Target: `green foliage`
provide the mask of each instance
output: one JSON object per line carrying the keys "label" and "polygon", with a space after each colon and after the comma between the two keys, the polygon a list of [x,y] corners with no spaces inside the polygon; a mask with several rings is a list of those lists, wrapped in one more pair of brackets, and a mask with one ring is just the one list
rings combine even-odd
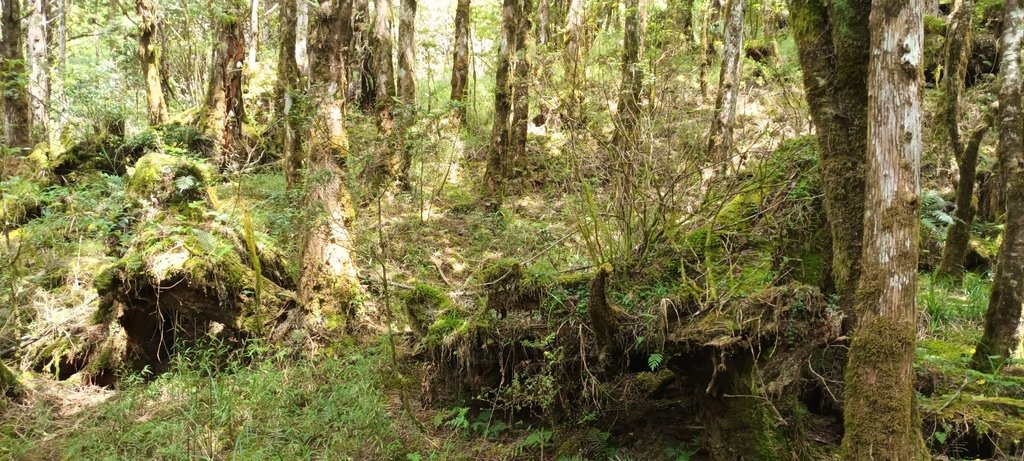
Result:
{"label": "green foliage", "polygon": [[988,307],[991,288],[991,281],[986,276],[968,272],[960,285],[936,279],[929,274],[921,274],[918,283],[919,290],[917,298],[918,304],[927,313],[929,321],[929,328],[933,331],[951,326],[980,325]]}

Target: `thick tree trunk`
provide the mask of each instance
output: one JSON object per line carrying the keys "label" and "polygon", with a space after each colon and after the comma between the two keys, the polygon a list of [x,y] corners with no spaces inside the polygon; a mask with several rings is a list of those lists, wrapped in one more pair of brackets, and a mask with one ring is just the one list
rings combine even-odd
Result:
{"label": "thick tree trunk", "polygon": [[346,101],[344,91],[347,85],[346,46],[351,29],[352,2],[348,0],[322,2],[320,8],[311,10],[310,44],[310,72],[311,92],[317,112],[311,127],[308,167],[318,179],[308,190],[305,200],[305,206],[321,211],[321,217],[310,228],[302,246],[300,282],[298,292],[298,300],[308,313],[310,325],[316,330],[335,333],[343,329],[352,314],[352,301],[358,289],[357,271],[354,264],[352,235],[349,230],[355,214],[345,184],[349,146],[343,122]]}
{"label": "thick tree trunk", "polygon": [[724,172],[732,157],[733,130],[738,102],[743,50],[743,12],[745,0],[729,0],[725,8],[726,22],[724,37],[724,52],[720,75],[719,88],[716,98],[715,113],[708,141],[707,151],[712,164],[717,164]]}
{"label": "thick tree trunk", "polygon": [[462,125],[466,120],[466,99],[469,74],[469,68],[470,0],[458,0],[455,18],[455,36],[453,46],[453,63],[451,79],[451,93],[450,98],[452,105],[452,109],[457,121]]}
{"label": "thick tree trunk", "polygon": [[512,96],[513,111],[511,125],[512,131],[509,137],[510,148],[508,154],[510,165],[516,165],[525,157],[529,120],[529,95],[532,77],[532,62],[531,51],[533,47],[532,26],[533,0],[520,0],[517,13],[518,19],[518,27],[515,46],[516,52],[514,64],[514,80]]}
{"label": "thick tree trunk", "polygon": [[28,53],[27,57],[29,71],[28,78],[29,105],[31,110],[32,122],[32,136],[35,141],[48,141],[49,116],[48,112],[49,98],[49,68],[46,5],[45,0],[28,0],[28,5],[30,9],[28,17],[27,37]]}
{"label": "thick tree trunk", "polygon": [[136,0],[135,4],[137,13],[140,16],[138,50],[142,71],[147,101],[147,112],[150,125],[155,126],[164,123],[168,116],[168,111],[163,92],[160,64],[160,56],[162,49],[155,41],[160,26],[154,4],[151,0]]}
{"label": "thick tree trunk", "polygon": [[646,23],[646,15],[644,2],[637,0],[625,0],[625,12],[623,50],[621,68],[621,83],[617,108],[617,119],[616,130],[613,137],[613,144],[618,150],[630,149],[635,141],[638,118],[640,114],[640,103],[642,98],[644,74],[640,63],[644,47],[643,42]]}
{"label": "thick tree trunk", "polygon": [[409,129],[414,122],[416,98],[415,43],[415,20],[417,0],[401,0],[399,20],[398,53],[398,97],[403,106],[400,117],[398,138],[400,154],[400,158],[397,170],[397,178],[403,190],[410,191],[409,171],[412,161],[412,151],[406,139]]}
{"label": "thick tree trunk", "polygon": [[847,329],[853,325],[855,317],[853,305],[861,271],[860,262],[863,231],[864,179],[867,132],[867,63],[869,59],[869,35],[868,20],[871,2],[867,0],[856,0],[839,5],[821,0],[790,0],[791,19],[804,77],[805,94],[816,129],[820,155],[820,173],[822,177],[825,206],[832,239],[831,265],[834,287],[840,296],[840,306],[848,319],[844,324]]}
{"label": "thick tree trunk", "polygon": [[972,0],[957,0],[947,30],[944,58],[946,73],[942,82],[945,101],[944,116],[948,131],[950,147],[957,161],[960,176],[957,188],[955,218],[947,233],[945,246],[940,264],[936,272],[936,276],[958,280],[962,277],[965,259],[969,243],[970,230],[975,214],[973,203],[974,188],[980,142],[988,127],[987,121],[982,124],[983,128],[975,132],[978,141],[976,146],[973,135],[970,144],[975,146],[974,150],[962,144],[960,132],[960,102],[967,70],[967,63],[971,48],[971,36],[970,31],[974,14]]}
{"label": "thick tree trunk", "polygon": [[569,0],[566,16],[563,59],[566,85],[566,97],[562,100],[563,110],[563,117],[570,126],[579,126],[582,122],[582,95],[580,90],[583,72],[582,68],[585,16],[584,0]]}
{"label": "thick tree trunk", "polygon": [[377,113],[378,127],[383,134],[390,134],[393,127],[394,117],[392,107],[392,102],[396,96],[393,57],[392,30],[392,5],[391,0],[376,0],[372,50],[375,87],[375,108]]}
{"label": "thick tree trunk", "polygon": [[1000,59],[1001,87],[999,93],[999,139],[997,149],[998,172],[1006,194],[1006,223],[998,257],[988,309],[986,313],[984,331],[972,360],[972,368],[983,371],[997,370],[1019,345],[1019,330],[1022,303],[1024,299],[1024,124],[1024,117],[1022,113],[1021,42],[1024,35],[1024,6],[1020,0],[1006,0],[1004,6],[1003,28]]}
{"label": "thick tree trunk", "polygon": [[0,97],[2,97],[3,123],[3,136],[6,146],[13,148],[25,148],[31,146],[31,117],[29,109],[27,88],[25,84],[25,66],[22,29],[20,23],[22,17],[20,1],[2,1],[2,15],[0,25],[2,29],[2,38],[0,38]]}
{"label": "thick tree trunk", "polygon": [[518,33],[518,17],[521,0],[503,0],[501,23],[501,35],[495,73],[494,108],[494,116],[491,137],[491,144],[485,174],[485,183],[487,196],[485,205],[490,210],[497,210],[503,201],[505,181],[509,164],[510,138],[512,131],[512,111],[513,91],[511,79],[516,51],[516,45]]}
{"label": "thick tree trunk", "polygon": [[305,0],[281,0],[280,7],[281,37],[278,62],[278,79],[276,91],[277,113],[280,120],[279,143],[281,147],[287,186],[292,189],[299,183],[303,163],[301,140],[297,135],[301,130],[302,124],[296,106],[302,90],[300,70],[296,58],[296,44],[298,23],[297,18],[297,4]]}
{"label": "thick tree trunk", "polygon": [[916,416],[913,366],[916,334],[916,293],[918,258],[921,137],[921,103],[920,84],[923,73],[923,17],[921,0],[875,0],[870,13],[871,41],[868,80],[868,145],[865,189],[864,242],[862,261],[864,272],[859,284],[857,300],[858,321],[849,353],[845,382],[845,430],[841,458],[851,460],[922,460],[928,458],[920,432],[920,422]]}
{"label": "thick tree trunk", "polygon": [[243,7],[236,3],[230,13],[224,15],[218,22],[208,89],[205,104],[200,118],[203,132],[213,143],[211,156],[215,165],[222,169],[232,169],[241,167],[243,150],[241,144],[243,140],[242,127],[245,117],[242,95],[242,66],[245,56],[245,45],[243,23],[240,19]]}

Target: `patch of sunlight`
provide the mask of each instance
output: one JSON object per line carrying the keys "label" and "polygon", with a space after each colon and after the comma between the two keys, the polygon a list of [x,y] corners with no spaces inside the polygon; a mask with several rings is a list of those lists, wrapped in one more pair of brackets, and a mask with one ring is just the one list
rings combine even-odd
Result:
{"label": "patch of sunlight", "polygon": [[182,270],[190,255],[189,250],[183,250],[163,253],[157,255],[152,258],[150,262],[150,270],[156,280],[165,280],[167,275]]}

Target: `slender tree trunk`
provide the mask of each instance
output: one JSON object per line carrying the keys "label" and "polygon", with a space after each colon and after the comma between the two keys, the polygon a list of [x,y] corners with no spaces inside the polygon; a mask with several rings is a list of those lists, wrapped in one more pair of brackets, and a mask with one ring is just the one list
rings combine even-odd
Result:
{"label": "slender tree trunk", "polygon": [[455,36],[453,46],[453,63],[451,79],[451,95],[452,109],[457,121],[463,125],[466,120],[466,105],[467,87],[469,75],[469,66],[470,0],[458,0],[455,18]]}
{"label": "slender tree trunk", "polygon": [[2,38],[0,38],[0,96],[2,100],[3,117],[2,124],[4,141],[7,146],[13,148],[25,148],[31,146],[31,118],[28,101],[28,94],[25,82],[26,73],[23,46],[23,37],[20,22],[22,17],[20,1],[2,1],[2,16],[0,24],[2,28]]}
{"label": "slender tree trunk", "polygon": [[509,137],[510,147],[508,154],[510,165],[517,165],[525,156],[529,122],[529,96],[532,77],[532,61],[531,52],[533,45],[531,17],[533,10],[533,0],[520,0],[517,13],[518,25],[515,48],[516,52],[514,64],[513,101],[513,111],[511,125],[512,131]]}
{"label": "slender tree trunk", "polygon": [[738,101],[743,51],[743,12],[745,0],[729,0],[725,8],[726,16],[726,25],[724,39],[724,54],[721,68],[719,86],[715,107],[715,114],[710,132],[707,150],[712,162],[718,164],[723,171],[732,160],[733,129]]}
{"label": "slender tree trunk", "polygon": [[391,0],[376,0],[372,50],[374,67],[375,86],[376,93],[375,97],[378,125],[379,130],[385,135],[390,134],[393,127],[394,118],[392,106],[393,101],[396,96],[393,60],[392,29],[392,7]]}
{"label": "slender tree trunk", "polygon": [[717,27],[721,14],[722,5],[721,0],[708,0],[705,5],[705,11],[702,17],[701,38],[700,42],[701,50],[701,59],[698,67],[699,83],[702,96],[707,96],[707,71],[710,67],[713,59],[717,53],[714,44],[715,34],[714,29]]}
{"label": "slender tree trunk", "polygon": [[495,103],[491,142],[485,175],[485,181],[487,197],[485,205],[490,210],[495,211],[500,208],[504,196],[505,180],[509,163],[510,139],[512,128],[512,95],[513,91],[511,79],[516,51],[516,44],[518,32],[518,14],[521,0],[503,0],[498,58],[496,65],[494,98]]}
{"label": "slender tree trunk", "polygon": [[538,45],[545,45],[549,42],[550,29],[551,0],[539,0],[537,12],[537,31],[536,33]]}
{"label": "slender tree trunk", "polygon": [[672,0],[670,3],[670,13],[675,19],[679,32],[686,43],[690,43],[693,39],[693,0]]}
{"label": "slender tree trunk", "polygon": [[397,178],[403,190],[411,190],[411,184],[409,180],[409,171],[412,161],[412,150],[406,138],[415,119],[416,91],[415,46],[415,20],[417,0],[401,0],[399,20],[398,53],[398,97],[403,106],[399,126],[398,138],[400,154],[400,158],[397,170]]}
{"label": "slender tree trunk", "polygon": [[67,22],[68,0],[57,0],[57,10],[56,32],[53,36],[57,53],[55,57],[56,61],[56,73],[51,82],[52,96],[57,105],[58,112],[53,129],[58,140],[63,133],[69,110],[69,103],[65,89],[67,62]]}
{"label": "slender tree trunk", "polygon": [[150,125],[155,126],[164,123],[168,116],[168,109],[165,101],[160,70],[160,56],[162,49],[155,41],[160,26],[154,4],[151,0],[136,0],[135,4],[137,13],[140,17],[138,49],[147,100],[147,111]]}
{"label": "slender tree trunk", "polygon": [[49,97],[49,68],[46,7],[45,0],[28,0],[29,9],[27,35],[29,73],[28,78],[29,103],[32,119],[32,134],[35,141],[44,141],[48,139],[49,117],[48,111]]}
{"label": "slender tree trunk", "polygon": [[287,186],[292,189],[298,184],[304,161],[302,153],[301,139],[296,135],[303,129],[296,105],[300,99],[302,78],[296,58],[297,22],[297,3],[305,0],[281,0],[280,7],[281,38],[278,62],[278,79],[276,92],[277,114],[281,121],[279,141],[281,147]]}
{"label": "slender tree trunk", "polygon": [[247,60],[249,68],[254,68],[257,63],[260,35],[259,20],[260,0],[251,0],[249,11],[249,38],[247,56]]}
{"label": "slender tree trunk", "polygon": [[834,288],[840,296],[840,305],[846,318],[843,325],[848,331],[855,322],[854,299],[861,272],[860,262],[863,231],[864,175],[867,147],[867,64],[869,57],[869,33],[868,20],[871,4],[870,0],[854,0],[840,5],[835,2],[819,0],[789,0],[791,21],[803,70],[805,93],[809,109],[816,128],[826,213],[831,231],[832,248],[831,263]]}
{"label": "slender tree trunk", "polygon": [[997,149],[998,174],[1004,187],[1006,198],[1006,222],[995,271],[983,335],[978,344],[972,362],[972,368],[983,371],[991,371],[999,368],[1006,359],[1010,357],[1019,345],[1019,330],[1022,303],[1024,299],[1024,124],[1024,117],[1022,113],[1021,42],[1024,35],[1024,6],[1020,0],[1006,0],[1004,4],[1003,30],[1001,41],[1002,56],[1000,60],[1001,86],[998,97],[999,107],[999,139]]}
{"label": "slender tree trunk", "polygon": [[572,126],[578,126],[582,124],[582,95],[580,89],[583,79],[583,73],[582,66],[585,17],[585,11],[584,0],[569,0],[566,17],[565,34],[565,47],[563,58],[566,83],[566,96],[562,102],[563,106],[564,119]]}
{"label": "slender tree trunk", "polygon": [[244,8],[236,2],[231,11],[218,21],[209,82],[206,97],[206,102],[200,117],[203,132],[213,142],[212,155],[213,162],[221,169],[236,168],[242,166],[242,127],[245,117],[242,95],[242,64],[245,58],[245,46],[243,24],[239,19]]}
{"label": "slender tree trunk", "polygon": [[616,129],[613,139],[613,144],[619,150],[628,149],[632,145],[636,138],[637,121],[640,114],[640,103],[642,98],[644,74],[643,69],[640,65],[644,47],[644,33],[646,26],[646,15],[644,2],[637,0],[625,0],[624,42],[621,69],[621,83],[617,108],[617,122]]}
{"label": "slender tree trunk", "polygon": [[350,48],[350,61],[358,76],[350,85],[352,88],[350,101],[358,102],[360,109],[367,112],[373,109],[375,102],[375,87],[373,78],[373,56],[371,50],[371,38],[370,34],[371,20],[368,0],[354,0],[353,15],[353,36]]}
{"label": "slender tree trunk", "polygon": [[[865,189],[864,242],[862,265],[865,275],[860,280],[857,301],[858,321],[849,353],[845,382],[845,430],[841,458],[851,460],[929,460],[920,431],[916,410],[913,367],[917,327],[915,306],[918,259],[921,135],[921,101],[920,86],[923,70],[923,23],[922,0],[875,0],[870,13],[871,40],[868,82],[868,145]],[[899,45],[892,45],[897,36]]]}
{"label": "slender tree trunk", "polygon": [[310,65],[309,60],[308,49],[309,35],[310,31],[309,24],[309,3],[306,1],[299,1],[297,7],[296,13],[297,19],[297,26],[295,50],[295,57],[301,76],[309,77]]}
{"label": "slender tree trunk", "polygon": [[946,72],[942,83],[945,101],[944,119],[947,125],[950,146],[958,164],[959,175],[953,224],[949,228],[941,261],[935,276],[959,280],[963,276],[964,263],[969,244],[970,230],[975,214],[973,202],[974,188],[980,142],[990,123],[987,116],[981,128],[975,132],[978,141],[975,145],[973,136],[967,147],[962,144],[960,133],[960,99],[963,91],[968,59],[971,48],[971,36],[970,32],[974,11],[972,0],[958,0],[955,4],[947,30],[945,49],[945,66]]}
{"label": "slender tree trunk", "polygon": [[321,211],[321,218],[312,224],[303,242],[298,300],[308,313],[310,326],[331,334],[342,330],[353,313],[352,302],[358,290],[358,280],[353,254],[353,239],[349,229],[355,214],[345,184],[349,146],[343,120],[346,98],[343,90],[347,87],[346,52],[348,41],[344,38],[351,34],[352,0],[338,0],[321,3],[320,8],[311,10],[310,44],[310,78],[311,92],[317,112],[311,127],[308,165],[317,179],[309,188],[305,200],[305,206]]}

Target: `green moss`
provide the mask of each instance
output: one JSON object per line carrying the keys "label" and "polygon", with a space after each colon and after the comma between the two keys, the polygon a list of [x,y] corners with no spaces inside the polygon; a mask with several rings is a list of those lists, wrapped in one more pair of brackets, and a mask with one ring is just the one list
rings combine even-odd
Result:
{"label": "green moss", "polygon": [[129,192],[140,197],[154,200],[158,203],[169,204],[183,204],[203,199],[206,193],[205,188],[211,181],[214,169],[210,164],[202,160],[181,156],[177,156],[161,153],[149,153],[139,159],[129,173],[127,187]]}
{"label": "green moss", "polygon": [[448,312],[455,309],[454,305],[449,297],[443,290],[427,284],[416,284],[412,289],[404,292],[400,295],[409,324],[420,336],[427,336],[429,328],[427,321],[429,309],[435,312]]}
{"label": "green moss", "polygon": [[22,387],[14,373],[1,362],[0,363],[0,397],[14,398],[20,395],[22,391]]}
{"label": "green moss", "polygon": [[948,22],[946,18],[938,16],[925,14],[924,19],[924,30],[926,35],[934,35],[945,36]]}

